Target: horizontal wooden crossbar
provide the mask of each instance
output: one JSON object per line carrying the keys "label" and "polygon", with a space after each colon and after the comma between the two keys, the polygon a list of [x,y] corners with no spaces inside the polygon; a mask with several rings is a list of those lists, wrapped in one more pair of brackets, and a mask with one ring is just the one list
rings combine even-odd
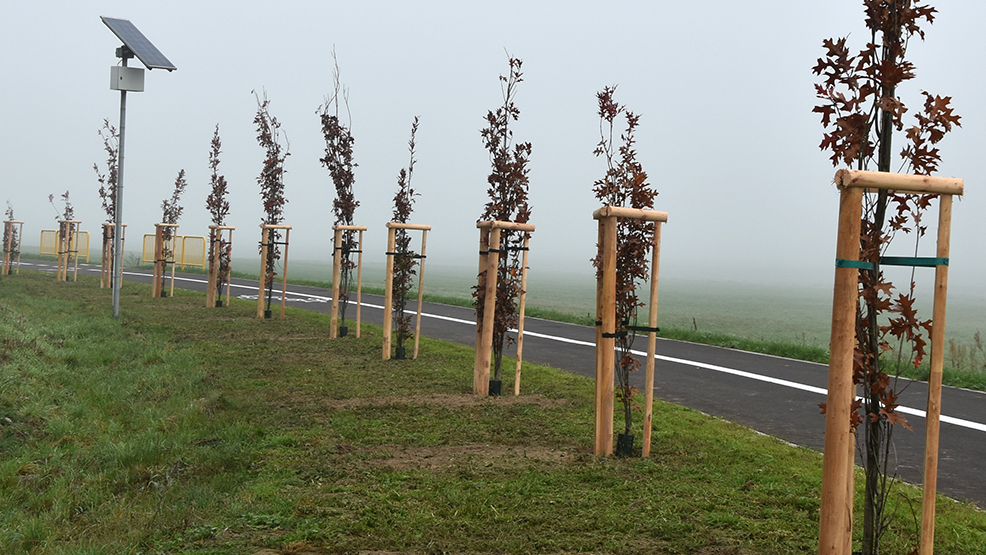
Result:
{"label": "horizontal wooden crossbar", "polygon": [[332,230],[356,231],[366,231],[369,229],[365,226],[347,225],[333,225]]}
{"label": "horizontal wooden crossbar", "polygon": [[260,229],[282,229],[291,230],[293,226],[287,225],[264,224],[262,224]]}
{"label": "horizontal wooden crossbar", "polygon": [[667,222],[668,216],[667,212],[638,209],[607,205],[593,212],[593,219],[599,220],[603,218],[612,217],[641,220],[646,221]]}
{"label": "horizontal wooden crossbar", "polygon": [[835,174],[835,183],[840,189],[847,188],[881,189],[920,194],[941,194],[964,195],[964,182],[962,178],[941,177],[854,170],[842,169]]}
{"label": "horizontal wooden crossbar", "polygon": [[389,229],[396,229],[415,230],[428,231],[432,229],[431,225],[417,224],[404,223],[396,222],[388,222],[385,226]]}
{"label": "horizontal wooden crossbar", "polygon": [[208,225],[208,229],[223,230],[235,230],[235,227],[231,226]]}
{"label": "horizontal wooden crossbar", "polygon": [[481,221],[476,224],[477,228],[484,228],[510,230],[533,232],[535,231],[535,225],[533,224],[511,222],[494,220],[492,221]]}

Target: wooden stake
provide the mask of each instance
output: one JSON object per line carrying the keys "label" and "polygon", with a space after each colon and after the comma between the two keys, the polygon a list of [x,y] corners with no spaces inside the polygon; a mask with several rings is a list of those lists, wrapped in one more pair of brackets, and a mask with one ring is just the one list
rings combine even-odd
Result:
{"label": "wooden stake", "polygon": [[358,230],[358,250],[357,273],[357,292],[356,315],[356,328],[355,332],[356,338],[360,338],[361,332],[361,281],[363,245],[363,230]]}
{"label": "wooden stake", "polygon": [[[171,274],[170,291],[169,296],[174,297],[175,271],[176,271],[177,253],[176,245],[178,240],[177,231],[177,225],[172,234],[171,240],[171,249],[172,257],[170,261],[171,265]],[[182,238],[182,256],[184,259],[184,238]],[[167,265],[168,261],[166,259],[165,264]]]}
{"label": "wooden stake", "polygon": [[267,277],[267,261],[269,246],[270,229],[265,225],[261,225],[262,232],[261,251],[261,269],[259,279],[257,318],[264,319],[264,300]]}
{"label": "wooden stake", "polygon": [[152,293],[152,297],[157,298],[161,296],[161,282],[163,278],[163,253],[164,249],[163,230],[162,224],[155,224],[155,240],[154,263]]}
{"label": "wooden stake", "polygon": [[385,290],[383,332],[383,360],[389,360],[391,356],[393,313],[393,284],[395,255],[391,254],[395,252],[396,246],[396,228],[388,226],[388,233],[387,252],[385,278]]}
{"label": "wooden stake", "polygon": [[216,290],[218,279],[218,273],[221,239],[221,234],[215,225],[210,225],[209,228],[209,262],[206,297],[206,308],[211,308],[215,307],[215,302]]}
{"label": "wooden stake", "polygon": [[616,261],[617,239],[617,216],[602,217],[604,242],[603,246],[602,307],[601,345],[602,349],[601,364],[597,371],[597,381],[602,385],[597,389],[602,395],[596,399],[597,425],[595,441],[595,454],[608,455],[613,454],[614,378],[614,363],[616,320]]}
{"label": "wooden stake", "polygon": [[[229,307],[230,301],[230,295],[231,275],[227,275],[226,286],[226,299],[225,306]],[[231,250],[232,238],[233,230],[236,228],[230,227],[229,230],[229,236],[230,252]],[[231,251],[230,253],[230,263],[231,261]]]}
{"label": "wooden stake", "polygon": [[110,260],[112,239],[112,235],[113,224],[108,222],[103,222],[102,227],[101,269],[100,278],[100,288],[106,288],[110,287]]}
{"label": "wooden stake", "polygon": [[[482,342],[484,335],[484,328],[485,320],[478,317],[478,310],[477,313],[477,318],[474,367],[474,393],[478,395],[488,395],[488,378],[485,386],[481,382],[483,353],[481,349]],[[491,230],[488,228],[480,227],[478,286],[485,289],[486,281],[489,277],[488,273],[488,266],[490,238]],[[488,362],[486,373],[488,377]]]}
{"label": "wooden stake", "polygon": [[289,238],[291,227],[289,226],[277,226],[285,230],[285,237],[284,244],[285,248],[284,253],[284,260],[282,266],[282,294],[280,315],[283,320],[285,314],[286,292],[288,261]]}
{"label": "wooden stake", "polygon": [[[933,313],[933,325],[931,333],[931,356],[926,421],[926,443],[923,488],[922,521],[919,552],[923,555],[932,555],[934,546],[935,505],[937,480],[943,361],[948,272],[948,265],[938,265],[936,268]],[[949,258],[950,230],[952,207],[952,195],[941,195],[939,199],[940,205],[937,244],[937,257]]]}
{"label": "wooden stake", "polygon": [[[648,331],[648,343],[647,360],[645,366],[645,400],[643,430],[642,457],[648,457],[650,453],[652,430],[656,344],[656,332]],[[651,281],[650,288],[648,326],[653,330],[657,327],[658,287],[659,281],[660,245],[661,231],[661,221],[655,221],[652,248]]]}
{"label": "wooden stake", "polygon": [[520,387],[522,363],[523,338],[526,303],[527,281],[527,272],[530,234],[525,232],[522,258],[520,295],[518,311],[518,323],[514,390],[515,396],[520,396]]}
{"label": "wooden stake", "polygon": [[474,391],[480,395],[489,395],[490,366],[492,361],[492,352],[498,272],[501,227],[492,227],[490,231],[489,250],[487,260],[483,322],[483,333],[479,347],[480,352],[477,356],[478,363],[474,377]]}
{"label": "wooden stake", "polygon": [[[835,273],[825,433],[819,535],[819,555],[846,555],[847,535],[851,538],[851,513],[853,500],[847,483],[852,481],[853,460],[847,461],[847,454],[851,453],[852,434],[850,428],[850,414],[854,393],[852,381],[858,282],[858,268],[836,267]],[[862,189],[852,188],[841,191],[837,249],[836,258],[847,260],[858,260],[862,209]]]}
{"label": "wooden stake", "polygon": [[330,324],[330,338],[336,338],[338,334],[338,319],[339,299],[341,272],[342,230],[338,226],[334,226],[333,268],[332,289],[332,298]]}
{"label": "wooden stake", "polygon": [[415,321],[414,346],[413,359],[418,358],[420,332],[421,316],[423,305],[423,279],[426,251],[426,241],[428,229],[422,230],[422,239],[418,270],[419,278],[417,309]]}
{"label": "wooden stake", "polygon": [[[603,382],[601,378],[603,362],[603,358],[606,354],[603,347],[602,335],[603,303],[603,287],[602,270],[597,270],[596,306],[595,345],[595,405],[594,418],[594,454],[602,454],[599,436],[604,427],[601,403],[604,392]],[[597,260],[602,261],[606,242],[604,219],[598,219],[597,248]]]}

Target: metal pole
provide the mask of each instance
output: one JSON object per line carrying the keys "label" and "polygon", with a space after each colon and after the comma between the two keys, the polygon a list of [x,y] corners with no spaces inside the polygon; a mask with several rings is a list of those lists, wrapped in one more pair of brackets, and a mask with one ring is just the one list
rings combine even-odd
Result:
{"label": "metal pole", "polygon": [[[122,279],[122,237],[123,233],[122,226],[123,202],[124,154],[126,119],[126,105],[127,91],[123,90],[121,92],[118,159],[118,170],[115,197],[115,228],[113,240],[113,258],[112,281],[113,291],[112,295],[113,303],[113,318],[119,318],[120,290]],[[122,66],[127,67],[127,57],[125,54],[122,58]]]}

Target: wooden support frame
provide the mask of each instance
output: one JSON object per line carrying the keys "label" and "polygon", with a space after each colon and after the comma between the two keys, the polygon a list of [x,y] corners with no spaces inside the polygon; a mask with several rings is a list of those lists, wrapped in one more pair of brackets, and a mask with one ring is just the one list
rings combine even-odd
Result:
{"label": "wooden support frame", "polygon": [[[111,222],[102,222],[103,233],[102,234],[103,240],[101,252],[101,263],[100,288],[111,288],[113,276],[112,272],[113,258],[112,252],[113,246],[113,236],[115,232],[115,225]],[[125,240],[126,224],[122,224],[123,230],[123,235],[121,238],[121,250],[124,250]]]}
{"label": "wooden support frame", "polygon": [[884,189],[902,193],[940,195],[937,240],[937,257],[931,339],[931,367],[928,392],[922,514],[919,552],[923,555],[933,555],[934,525],[943,358],[951,216],[953,196],[965,193],[962,179],[851,170],[842,169],[836,173],[835,182],[841,191],[829,369],[818,550],[820,555],[847,555],[851,554],[854,480],[854,444],[849,423],[851,407],[856,392],[852,381],[855,340],[855,317],[858,299],[858,263],[863,194]]}
{"label": "wooden support frame", "polygon": [[[477,222],[476,226],[480,230],[479,251],[479,268],[478,273],[481,284],[485,272],[485,301],[482,320],[477,318],[476,341],[474,368],[474,393],[483,396],[489,395],[490,368],[492,361],[492,350],[498,274],[501,246],[501,231],[520,231],[525,233],[525,248],[529,245],[530,234],[535,231],[535,225],[531,224],[492,220]],[[522,356],[524,311],[526,294],[527,257],[525,249],[521,272],[522,286],[520,296],[517,345],[517,364],[515,390],[515,395],[519,395],[519,375]]]}
{"label": "wooden support frame", "polygon": [[648,352],[645,369],[644,433],[642,443],[642,456],[646,457],[650,455],[652,421],[655,360],[658,294],[661,227],[667,220],[669,215],[665,212],[610,206],[605,206],[593,212],[593,219],[598,221],[598,242],[601,251],[603,266],[601,278],[597,279],[597,301],[594,451],[595,455],[612,455],[614,446],[614,384],[616,316],[616,285],[617,227],[619,219],[632,219],[653,222],[655,226],[652,245],[651,275],[648,326]]}
{"label": "wooden support frame", "polygon": [[[11,268],[16,258],[16,268],[15,273],[19,275],[21,245],[23,238],[23,221],[15,220],[6,220],[4,223],[4,240],[3,244],[6,245],[3,252],[4,256],[2,269],[1,267],[2,275],[10,275]],[[13,231],[17,225],[17,232]],[[15,243],[14,239],[15,234],[17,238]]]}
{"label": "wooden support frame", "polygon": [[58,258],[57,281],[67,281],[67,276],[70,262],[74,257],[74,262],[73,281],[77,281],[78,269],[78,257],[77,240],[78,228],[81,224],[81,220],[58,220],[59,228],[57,237],[58,241]]}
{"label": "wooden support frame", "polygon": [[286,299],[286,288],[288,261],[288,257],[289,237],[292,226],[286,225],[263,224],[260,226],[262,231],[261,250],[261,267],[258,291],[258,299],[257,318],[268,318],[264,308],[264,291],[267,285],[267,259],[270,246],[271,248],[270,234],[272,230],[285,230],[285,237],[282,244],[285,246],[282,270],[282,288],[280,317],[284,319]]}
{"label": "wooden support frame", "polygon": [[419,348],[420,327],[423,299],[423,280],[427,234],[433,227],[429,225],[388,222],[386,226],[388,230],[388,239],[386,257],[385,288],[382,359],[388,361],[391,357],[391,339],[393,323],[393,295],[394,257],[402,254],[396,252],[396,236],[397,230],[418,230],[422,232],[420,253],[416,256],[420,259],[418,271],[419,279],[418,289],[417,308],[415,322],[413,359],[417,359]]}
{"label": "wooden support frame", "polygon": [[[169,296],[174,296],[175,266],[175,248],[178,224],[162,223],[155,223],[155,244],[153,278],[152,289],[152,296],[156,298],[163,296],[162,284],[167,271],[167,265],[170,264],[172,269],[171,276],[170,291]],[[165,241],[164,234],[165,228],[171,228],[171,238]],[[165,256],[165,250],[170,251],[170,258]],[[170,248],[165,244],[170,241]]]}
{"label": "wooden support frame", "polygon": [[[223,237],[224,232],[228,232],[228,242],[231,250],[232,240],[232,234],[236,227],[232,226],[209,225],[209,252],[212,255],[209,257],[208,280],[206,298],[206,307],[209,308],[217,307],[216,298],[218,280],[218,276],[220,268],[220,254]],[[225,302],[225,306],[229,306],[230,292],[229,276],[227,276]],[[220,297],[219,302],[223,301]]]}
{"label": "wooden support frame", "polygon": [[361,284],[363,240],[363,232],[367,230],[367,226],[345,225],[334,225],[332,228],[334,232],[333,255],[332,301],[330,323],[330,338],[338,337],[340,327],[338,322],[340,285],[342,266],[342,256],[344,236],[347,231],[358,231],[357,251],[357,264],[356,337],[360,338],[361,316]]}

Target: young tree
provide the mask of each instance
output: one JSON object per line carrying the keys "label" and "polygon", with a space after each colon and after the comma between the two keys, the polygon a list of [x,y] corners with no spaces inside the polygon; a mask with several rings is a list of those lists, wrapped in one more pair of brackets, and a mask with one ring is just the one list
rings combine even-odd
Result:
{"label": "young tree", "polygon": [[[519,120],[520,111],[514,103],[517,87],[522,81],[522,60],[508,56],[509,68],[508,75],[500,77],[503,104],[494,111],[488,111],[486,116],[487,126],[481,130],[481,137],[489,155],[492,168],[487,180],[489,197],[479,221],[492,220],[527,223],[532,215],[528,200],[529,180],[527,167],[532,149],[531,143],[514,143],[510,122]],[[506,333],[518,323],[517,300],[521,292],[521,258],[520,251],[523,247],[525,233],[502,230],[501,235],[501,249],[506,252],[499,257],[493,336],[493,380],[499,382],[504,345],[513,340]],[[478,319],[482,320],[485,307],[485,271],[479,278],[473,293]]]}
{"label": "young tree", "polygon": [[[227,183],[224,176],[218,174],[218,167],[220,162],[221,146],[219,131],[219,125],[217,124],[214,131],[209,156],[210,178],[210,193],[206,200],[206,206],[212,217],[212,223],[217,226],[224,226],[230,207],[227,197],[228,193]],[[220,232],[218,244],[218,253],[219,263],[216,282],[218,296],[229,279],[231,260],[231,244],[229,240],[223,239]],[[214,260],[216,244],[210,240],[209,260]]]}
{"label": "young tree", "polygon": [[[639,370],[639,362],[631,353],[635,336],[633,329],[637,324],[637,310],[644,305],[637,295],[638,284],[647,280],[650,275],[646,257],[653,245],[653,225],[637,219],[620,219],[617,225],[616,281],[616,348],[618,360],[615,365],[617,382],[616,395],[623,405],[625,423],[623,436],[631,436],[633,398],[638,391],[630,382],[630,373]],[[597,198],[606,205],[651,210],[658,192],[647,181],[647,175],[636,158],[634,134],[639,122],[639,116],[614,100],[616,85],[597,92],[598,112],[600,119],[600,140],[593,152],[594,156],[601,156],[606,160],[607,170],[604,177],[595,181],[593,190]],[[626,125],[620,135],[619,147],[614,139],[618,119],[622,114]],[[602,274],[602,256],[601,251],[592,261],[599,278]]]}
{"label": "young tree", "polygon": [[106,215],[106,222],[113,222],[115,218],[115,205],[118,174],[119,136],[116,128],[109,123],[108,119],[104,119],[103,125],[98,132],[102,140],[107,157],[106,164],[106,173],[101,172],[98,164],[93,165],[99,185],[98,193],[100,197],[102,207]]}
{"label": "young tree", "polygon": [[[899,154],[901,160],[897,171],[928,176],[937,170],[941,158],[937,145],[960,119],[950,106],[951,98],[924,93],[923,111],[916,113],[914,123],[905,128],[904,115],[908,110],[897,93],[897,86],[915,77],[915,66],[904,57],[909,40],[916,36],[924,40],[923,24],[932,24],[936,9],[926,4],[920,5],[910,0],[864,0],[865,21],[870,37],[864,49],[851,56],[846,38],[823,40],[824,55],[812,70],[823,79],[815,87],[821,103],[812,110],[820,115],[824,131],[820,149],[830,151],[833,167],[841,164],[861,170],[893,171],[894,160],[892,144],[895,132],[903,132],[904,147]],[[853,381],[863,388],[862,400],[855,403],[851,422],[845,423],[859,436],[862,428],[862,460],[866,475],[862,546],[863,555],[878,554],[881,538],[894,518],[889,496],[897,477],[893,464],[892,436],[896,423],[911,428],[897,410],[897,375],[907,362],[919,366],[926,352],[922,329],[930,332],[931,320],[920,320],[914,308],[914,271],[905,292],[899,292],[880,270],[880,258],[897,234],[914,232],[915,251],[927,228],[922,223],[923,214],[938,195],[899,195],[883,190],[864,195],[864,215],[861,223],[860,260],[874,263],[874,270],[860,270]],[[891,337],[897,344],[895,360],[880,356],[892,350]]]}
{"label": "young tree", "polygon": [[[394,271],[393,282],[393,302],[394,321],[396,325],[396,340],[397,358],[404,358],[401,354],[405,352],[404,342],[414,337],[411,326],[411,316],[405,314],[405,305],[415,274],[415,254],[410,248],[410,236],[405,229],[397,229],[395,233],[395,252],[393,264]],[[400,170],[398,177],[398,190],[394,198],[393,222],[407,223],[413,208],[414,197],[418,195],[411,187],[411,181],[415,161],[415,138],[420,118],[415,117],[411,129],[411,135],[408,143],[410,158],[408,167]]]}
{"label": "young tree", "polygon": [[[353,188],[355,180],[354,168],[358,166],[353,160],[354,139],[351,130],[352,124],[348,100],[348,89],[341,84],[339,66],[333,49],[333,90],[316,112],[320,119],[322,132],[325,143],[325,156],[320,159],[321,164],[328,170],[336,191],[336,197],[333,202],[334,221],[335,225],[354,225],[354,212],[360,203],[355,199]],[[341,256],[340,263],[339,303],[341,321],[345,323],[345,313],[349,301],[353,270],[357,267],[349,255],[358,248],[354,231],[344,231],[341,249],[335,256]],[[347,110],[347,121],[343,122],[340,115],[340,99]]]}
{"label": "young tree", "polygon": [[[98,193],[100,197],[102,207],[106,215],[106,222],[111,223],[115,222],[116,208],[116,194],[118,174],[119,136],[116,128],[110,124],[108,119],[104,119],[103,125],[98,132],[107,156],[106,165],[106,173],[101,172],[96,162],[93,166],[99,185]],[[109,273],[111,282],[116,276],[113,266],[115,262],[113,236],[114,228],[104,225],[102,229],[102,256],[109,258],[104,261],[104,268],[109,267]]]}
{"label": "young tree", "polygon": [[[176,178],[173,191],[171,197],[162,201],[161,207],[163,212],[161,222],[167,224],[177,224],[183,211],[183,207],[180,204],[180,198],[187,187],[185,175],[185,170],[181,169]],[[162,229],[162,237],[165,247],[162,255],[165,260],[173,259],[175,253],[173,247],[173,243],[168,243],[175,237],[174,228],[169,226]],[[161,290],[164,291],[164,285],[165,277],[162,271],[161,280]]]}
{"label": "young tree", "polygon": [[[260,188],[266,216],[262,219],[262,224],[278,225],[283,221],[283,207],[287,200],[284,195],[284,165],[289,152],[289,143],[286,136],[282,137],[281,126],[277,119],[270,114],[269,109],[270,102],[264,92],[263,100],[254,93],[258,106],[254,121],[256,126],[258,143],[264,149],[266,154],[262,170],[257,179]],[[280,250],[277,242],[280,235],[276,230],[272,230],[269,236],[270,245],[265,263],[267,290],[267,310],[270,310],[274,279],[276,275],[275,263],[280,259]]]}

